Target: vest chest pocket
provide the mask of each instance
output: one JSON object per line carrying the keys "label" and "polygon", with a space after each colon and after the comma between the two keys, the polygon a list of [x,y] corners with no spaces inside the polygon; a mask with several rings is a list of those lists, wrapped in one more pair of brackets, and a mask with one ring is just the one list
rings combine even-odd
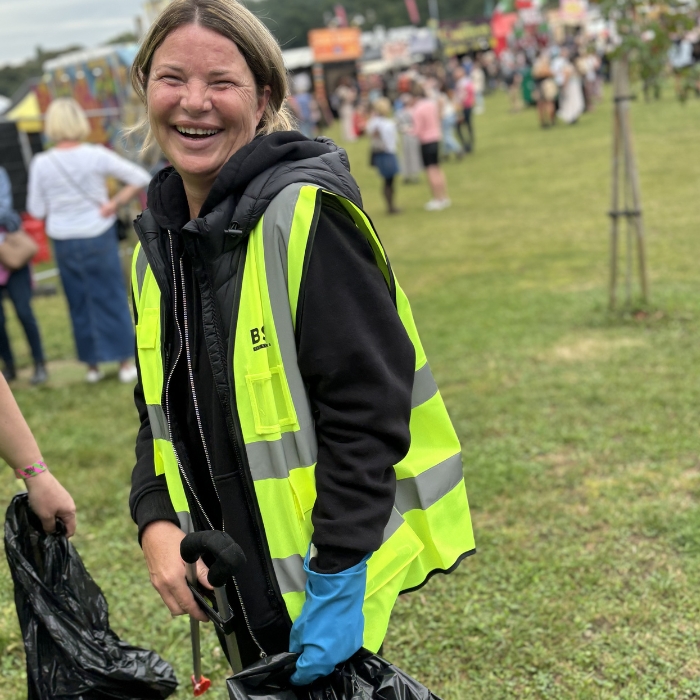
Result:
{"label": "vest chest pocket", "polygon": [[287,382],[281,367],[276,366],[265,372],[245,376],[254,420],[256,434],[267,435],[281,432],[281,428],[285,426],[294,426],[297,422],[296,414]]}

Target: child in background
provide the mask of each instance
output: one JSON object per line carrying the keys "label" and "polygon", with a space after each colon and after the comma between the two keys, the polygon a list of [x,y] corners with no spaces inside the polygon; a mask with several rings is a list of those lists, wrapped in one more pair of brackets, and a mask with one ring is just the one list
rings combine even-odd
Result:
{"label": "child in background", "polygon": [[371,161],[373,166],[377,168],[384,181],[383,192],[389,214],[395,214],[399,212],[394,203],[395,192],[394,187],[394,180],[399,171],[397,155],[397,127],[395,122],[391,117],[391,104],[387,98],[381,97],[372,104],[372,115],[366,126],[366,130],[371,139]]}

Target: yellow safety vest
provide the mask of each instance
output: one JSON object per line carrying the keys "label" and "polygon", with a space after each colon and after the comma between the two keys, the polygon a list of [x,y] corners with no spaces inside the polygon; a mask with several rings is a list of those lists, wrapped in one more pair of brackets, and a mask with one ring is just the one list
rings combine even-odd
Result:
{"label": "yellow safety vest", "polygon": [[[364,615],[365,619],[364,646],[375,653],[384,639],[392,610],[399,593],[420,587],[433,573],[449,571],[475,548],[461,461],[460,445],[429,366],[413,320],[409,302],[391,271],[386,254],[366,214],[348,200],[311,184],[291,184],[276,196],[248,238],[236,327],[232,369],[236,405],[248,463],[277,581],[292,621],[300,614],[305,599],[303,561],[312,538],[311,514],[316,497],[314,474],[318,444],[311,408],[297,361],[295,330],[305,260],[313,243],[316,215],[323,199],[334,199],[346,211],[370,245],[390,289],[395,289],[397,310],[415,349],[416,365],[410,422],[411,443],[408,455],[395,466],[397,485],[394,509],[384,532],[383,545],[369,558]],[[142,383],[153,433],[156,474],[164,473],[176,513],[190,512],[162,404],[164,363],[160,341],[163,318],[160,290],[140,244],[133,257],[132,286],[138,314],[137,341]]]}

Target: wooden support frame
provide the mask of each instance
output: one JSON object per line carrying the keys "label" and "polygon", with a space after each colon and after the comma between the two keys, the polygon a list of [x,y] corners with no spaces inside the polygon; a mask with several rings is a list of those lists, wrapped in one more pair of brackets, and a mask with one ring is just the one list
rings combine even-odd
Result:
{"label": "wooden support frame", "polygon": [[610,235],[610,261],[609,306],[612,311],[617,308],[618,260],[620,252],[620,219],[626,220],[626,233],[625,300],[628,307],[632,304],[633,269],[635,256],[638,270],[641,299],[646,305],[649,301],[649,290],[646,261],[645,241],[638,170],[636,166],[630,126],[629,103],[633,98],[630,92],[629,75],[629,64],[627,58],[619,58],[612,63],[614,111],[612,157],[611,206],[609,213],[611,222]]}

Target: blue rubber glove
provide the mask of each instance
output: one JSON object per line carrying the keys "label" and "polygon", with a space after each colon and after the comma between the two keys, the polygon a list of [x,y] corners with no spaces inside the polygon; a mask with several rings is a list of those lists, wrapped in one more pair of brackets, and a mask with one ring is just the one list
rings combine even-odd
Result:
{"label": "blue rubber glove", "polygon": [[337,664],[345,661],[361,648],[363,642],[364,618],[362,610],[365,597],[368,555],[357,565],[336,574],[320,574],[309,569],[309,553],[303,561],[307,579],[305,591],[306,599],[300,615],[294,622],[290,636],[290,652],[301,653],[296,665],[296,670],[290,679],[293,685],[306,685],[318,678],[329,675]]}

